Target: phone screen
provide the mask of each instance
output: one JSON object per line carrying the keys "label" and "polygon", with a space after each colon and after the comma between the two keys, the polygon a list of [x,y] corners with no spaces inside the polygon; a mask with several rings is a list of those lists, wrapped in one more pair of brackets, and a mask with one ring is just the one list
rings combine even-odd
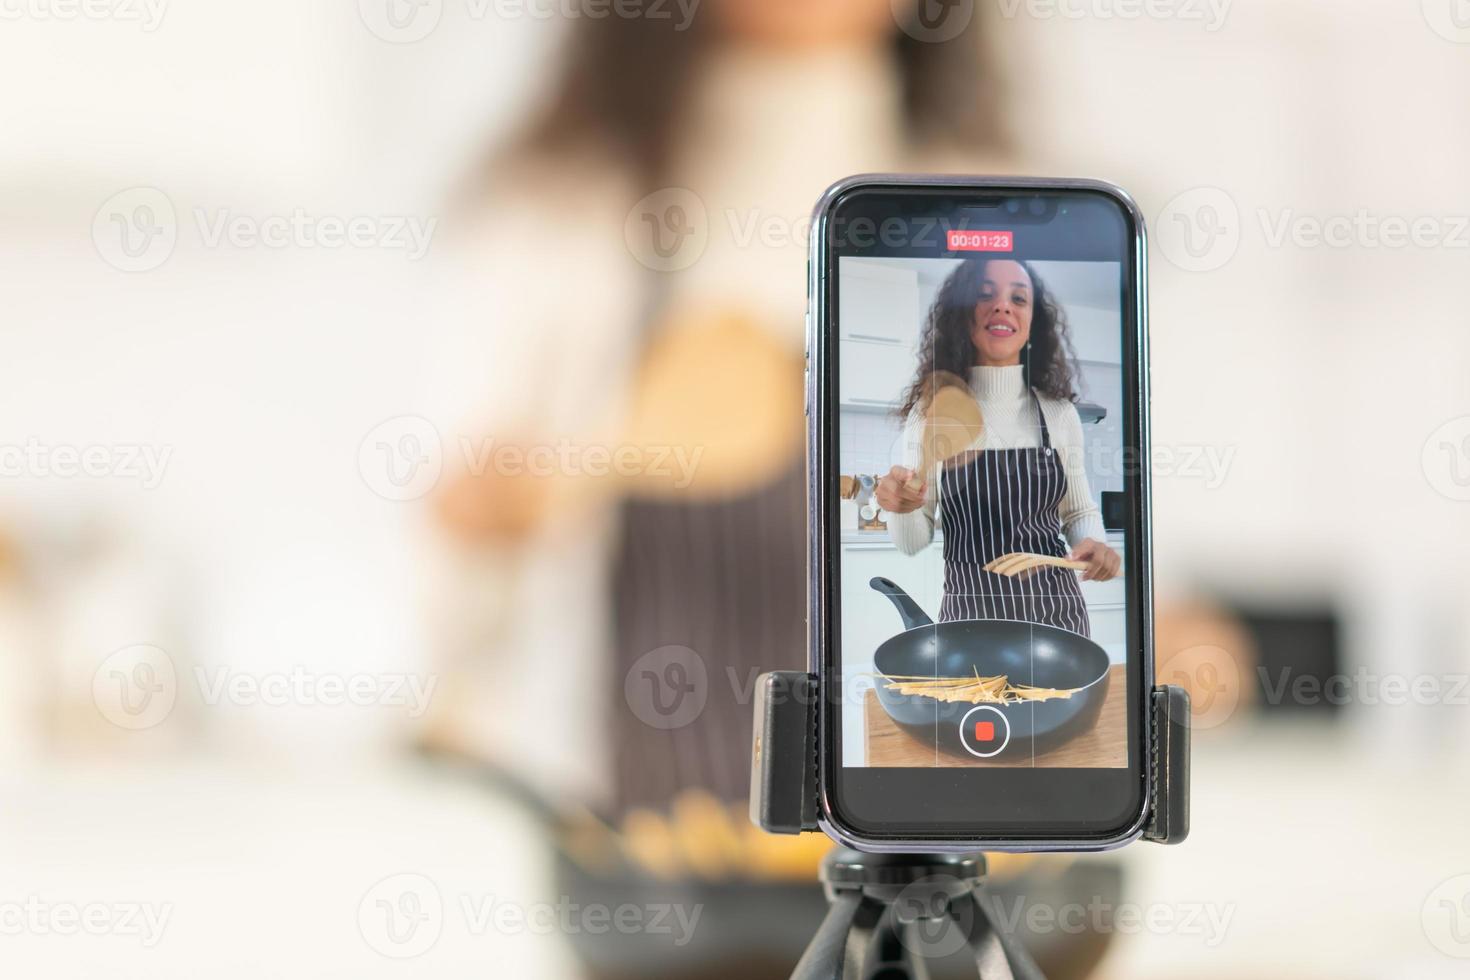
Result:
{"label": "phone screen", "polygon": [[875,187],[850,190],[827,208],[820,261],[821,433],[825,664],[829,702],[824,713],[826,797],[838,824],[869,837],[1088,838],[1120,832],[1141,814],[1148,605],[1145,378],[1139,222],[1126,199],[1092,187]]}

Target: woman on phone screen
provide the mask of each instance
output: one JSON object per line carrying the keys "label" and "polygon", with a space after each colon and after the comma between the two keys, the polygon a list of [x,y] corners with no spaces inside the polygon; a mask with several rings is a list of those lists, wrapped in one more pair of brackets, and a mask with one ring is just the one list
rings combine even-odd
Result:
{"label": "woman on phone screen", "polygon": [[1070,347],[1064,315],[1032,267],[1014,259],[974,258],[963,261],[943,283],[922,331],[920,364],[899,411],[910,423],[908,444],[916,446],[930,381],[940,371],[967,379],[984,417],[983,435],[966,450],[929,474],[897,465],[881,479],[875,492],[897,549],[913,555],[932,543],[936,526],[943,525],[944,591],[939,620],[999,618],[1042,623],[1090,636],[1088,615],[1075,572],[1065,568],[1042,567],[1023,579],[986,572],[982,566],[1003,554],[1026,552],[1087,562],[1081,579],[1104,581],[1118,575],[1121,556],[1105,543],[1100,510],[1090,494],[1084,465],[1082,425],[1076,408]]}

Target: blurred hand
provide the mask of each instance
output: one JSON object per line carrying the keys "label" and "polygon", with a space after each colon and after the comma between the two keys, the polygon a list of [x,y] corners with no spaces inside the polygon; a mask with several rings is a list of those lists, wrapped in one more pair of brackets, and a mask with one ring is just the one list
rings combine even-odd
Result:
{"label": "blurred hand", "polygon": [[1082,574],[1082,580],[1106,581],[1116,577],[1121,565],[1121,557],[1117,552],[1101,541],[1089,538],[1079,543],[1068,557],[1072,560],[1087,562],[1089,567]]}
{"label": "blurred hand", "polygon": [[875,498],[881,509],[889,513],[902,514],[913,512],[923,506],[927,484],[921,481],[913,490],[907,485],[916,475],[914,470],[899,466],[894,466],[889,473],[880,479],[875,489]]}
{"label": "blurred hand", "polygon": [[462,472],[446,482],[437,497],[435,512],[441,524],[463,538],[483,542],[506,544],[519,543],[541,528],[562,506],[566,480],[558,477],[538,476],[523,472],[509,473],[498,472],[496,467],[489,466],[478,472]]}

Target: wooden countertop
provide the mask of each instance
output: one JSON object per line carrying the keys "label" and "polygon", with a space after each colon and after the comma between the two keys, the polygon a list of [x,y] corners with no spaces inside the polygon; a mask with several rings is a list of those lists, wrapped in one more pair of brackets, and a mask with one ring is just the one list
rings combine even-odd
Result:
{"label": "wooden countertop", "polygon": [[[941,751],[899,727],[882,708],[875,691],[869,690],[866,695],[865,714],[866,736],[866,765],[873,767],[1032,767],[1032,758],[1024,757],[1004,762],[962,757]],[[1090,731],[1035,759],[1035,767],[1064,768],[1124,767],[1127,763],[1126,712],[1126,678],[1123,664],[1111,667],[1108,693],[1096,726]]]}

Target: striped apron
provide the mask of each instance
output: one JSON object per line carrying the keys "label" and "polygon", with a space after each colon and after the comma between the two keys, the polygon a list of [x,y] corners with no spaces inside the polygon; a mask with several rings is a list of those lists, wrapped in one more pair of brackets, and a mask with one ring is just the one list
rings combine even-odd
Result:
{"label": "striped apron", "polygon": [[1090,637],[1088,613],[1074,570],[1044,566],[1025,579],[983,571],[983,565],[1004,554],[1022,552],[1065,557],[1058,507],[1066,491],[1066,478],[1059,454],[1053,450],[1044,414],[1033,389],[1032,396],[1040,426],[1040,448],[994,449],[967,452],[944,465],[939,490],[945,568],[940,621],[971,619],[1008,619],[1051,625]]}
{"label": "striped apron", "polygon": [[[805,476],[800,460],[796,459],[770,484],[727,499],[695,502],[629,499],[621,509],[621,541],[612,576],[616,683],[609,685],[612,726],[609,736],[616,776],[611,817],[618,819],[635,806],[664,811],[681,791],[700,788],[729,803],[748,798],[753,715],[750,698],[757,675],[768,670],[802,669],[805,662]],[[706,702],[693,721],[666,729],[652,727],[630,710],[623,683],[643,654],[666,645],[686,646],[706,665]]]}

